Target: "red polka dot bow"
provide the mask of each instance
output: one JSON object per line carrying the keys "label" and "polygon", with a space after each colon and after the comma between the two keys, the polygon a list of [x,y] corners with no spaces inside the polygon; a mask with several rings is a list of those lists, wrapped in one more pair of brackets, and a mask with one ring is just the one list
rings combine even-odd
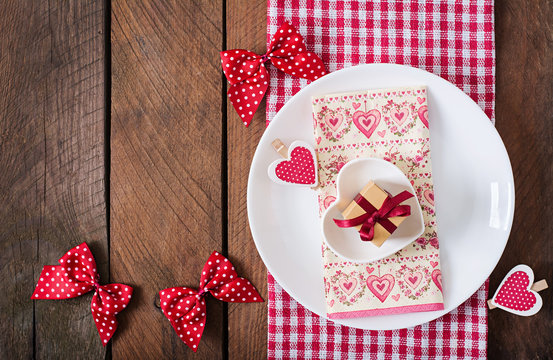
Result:
{"label": "red polka dot bow", "polygon": [[224,73],[231,86],[228,92],[229,99],[245,125],[249,125],[268,87],[268,73],[264,64],[267,60],[280,70],[288,74],[313,81],[325,75],[326,71],[322,60],[314,53],[307,51],[302,37],[296,29],[286,21],[277,31],[272,39],[267,52],[262,56],[246,50],[240,49],[221,51],[221,60]]}
{"label": "red polka dot bow", "polygon": [[200,286],[199,290],[186,287],[178,287],[168,288],[160,291],[160,305],[163,312],[179,336],[192,350],[196,351],[202,335],[206,321],[206,305],[204,297],[207,293],[211,293],[215,298],[222,301],[239,303],[262,302],[263,300],[253,285],[247,279],[239,277],[230,261],[214,250],[204,266],[200,280]]}
{"label": "red polka dot bow", "polygon": [[59,300],[77,297],[94,290],[91,305],[92,315],[104,347],[117,329],[117,321],[115,315],[126,307],[130,300],[133,289],[129,286],[122,284],[99,285],[99,280],[95,260],[85,242],[68,251],[58,262],[62,265],[54,266],[44,266],[37,285],[31,299],[42,299]]}

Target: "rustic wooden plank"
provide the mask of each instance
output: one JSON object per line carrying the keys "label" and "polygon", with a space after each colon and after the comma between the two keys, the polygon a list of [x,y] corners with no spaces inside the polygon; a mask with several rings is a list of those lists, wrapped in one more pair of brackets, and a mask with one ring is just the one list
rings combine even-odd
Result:
{"label": "rustic wooden plank", "polygon": [[[490,296],[494,293],[505,274],[515,265],[523,263],[533,268],[537,279],[553,280],[553,243],[551,239],[553,232],[553,222],[548,220],[553,208],[553,169],[550,164],[553,153],[553,111],[551,105],[553,101],[553,2],[496,1],[497,89],[497,128],[508,150],[513,168],[516,186],[516,210],[511,236],[501,260],[490,279]],[[553,305],[550,290],[545,290],[540,294],[544,299],[543,309],[537,314],[529,318],[519,317],[500,310],[489,312],[489,356],[493,359],[515,358],[519,359],[550,358],[553,347]]]}
{"label": "rustic wooden plank", "polygon": [[[111,187],[111,230],[111,274],[113,279],[136,286],[133,301],[121,316],[124,327],[114,340],[113,358],[185,358],[193,353],[179,338],[154,302],[158,291],[171,286],[184,285],[197,287],[202,268],[212,250],[222,250],[222,121],[221,73],[218,53],[222,46],[222,1],[156,1],[114,0],[112,4],[111,38],[112,49]],[[223,357],[223,304],[208,297],[208,320],[196,357],[214,359]]]}
{"label": "rustic wooden plank", "polygon": [[[266,269],[259,256],[252,238],[248,223],[246,200],[247,182],[251,161],[259,140],[265,129],[265,101],[258,109],[250,126],[246,128],[227,99],[228,192],[228,252],[239,273],[252,281],[262,295],[267,301],[267,284]],[[229,330],[228,349],[230,359],[258,359],[267,358],[267,302],[251,304],[230,304],[228,319]],[[266,11],[267,2],[263,0],[241,0],[227,2],[226,28],[227,32],[227,49],[242,48],[262,54],[266,51]]]}
{"label": "rustic wooden plank", "polygon": [[64,301],[31,301],[30,297],[43,265],[56,264],[59,257],[76,244],[87,240],[96,256],[100,272],[107,280],[107,237],[104,174],[104,23],[104,2],[61,1],[4,1],[0,3],[0,132],[0,253],[1,264],[0,281],[4,286],[0,304],[1,358],[101,358],[104,352],[90,312],[91,295]]}

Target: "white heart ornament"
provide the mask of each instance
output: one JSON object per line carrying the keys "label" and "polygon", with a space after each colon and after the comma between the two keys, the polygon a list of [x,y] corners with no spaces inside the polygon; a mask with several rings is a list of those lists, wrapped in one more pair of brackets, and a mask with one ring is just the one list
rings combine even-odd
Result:
{"label": "white heart ornament", "polygon": [[316,155],[312,146],[305,142],[301,141],[294,141],[290,146],[288,150],[288,158],[274,161],[268,168],[268,175],[271,180],[278,184],[311,187],[316,187],[318,184],[318,180]]}

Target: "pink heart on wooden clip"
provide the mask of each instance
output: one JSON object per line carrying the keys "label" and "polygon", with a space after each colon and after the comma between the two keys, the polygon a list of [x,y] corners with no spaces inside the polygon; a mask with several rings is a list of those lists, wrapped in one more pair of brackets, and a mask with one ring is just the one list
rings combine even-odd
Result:
{"label": "pink heart on wooden clip", "polygon": [[530,289],[533,284],[534,276],[532,269],[526,265],[517,265],[506,275],[493,297],[491,302],[496,306],[512,313],[523,316],[528,316],[536,314],[541,308],[543,302],[541,297],[537,292]]}
{"label": "pink heart on wooden clip", "polygon": [[395,283],[395,279],[391,274],[386,274],[381,277],[374,275],[369,276],[366,281],[368,287],[371,292],[382,302],[384,302],[393,289]]}
{"label": "pink heart on wooden clip", "polygon": [[423,123],[427,128],[429,128],[428,115],[428,107],[425,105],[419,108],[417,112],[419,117]]}
{"label": "pink heart on wooden clip", "polygon": [[399,126],[403,125],[403,124],[407,119],[409,115],[409,110],[408,108],[404,108],[400,110],[393,109],[391,112],[391,117],[394,122]]}
{"label": "pink heart on wooden clip", "polygon": [[291,145],[288,151],[288,159],[276,160],[268,167],[268,175],[275,183],[290,185],[299,185],[313,187],[318,185],[316,157],[313,148],[307,143],[299,141],[295,141]]}
{"label": "pink heart on wooden clip", "polygon": [[360,131],[369,139],[373,133],[378,125],[381,119],[381,115],[379,111],[375,109],[366,112],[360,111],[356,111],[353,115],[353,122]]}

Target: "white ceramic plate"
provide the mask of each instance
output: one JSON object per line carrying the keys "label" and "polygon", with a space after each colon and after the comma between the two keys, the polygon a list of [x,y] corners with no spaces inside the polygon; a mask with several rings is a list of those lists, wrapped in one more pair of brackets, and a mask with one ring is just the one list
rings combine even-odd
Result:
{"label": "white ceramic plate", "polygon": [[284,186],[273,183],[267,175],[267,166],[279,157],[270,144],[276,137],[288,144],[295,140],[302,140],[314,144],[311,96],[333,93],[389,87],[427,85],[435,199],[442,268],[445,309],[440,311],[334,320],[338,323],[358,328],[375,330],[406,328],[433,320],[456,308],[473,294],[483,283],[497,264],[508,239],[514,212],[514,181],[509,159],[504,146],[494,127],[478,105],[454,85],[428,72],[410,67],[390,64],[371,64],[344,69],[330,74],[308,85],[287,102],[268,127],[259,143],[250,170],[247,199],[250,227],[258,250],[269,271],[288,293],[308,309],[321,316],[326,317],[323,286],[320,223],[316,193],[309,189]]}
{"label": "white ceramic plate", "polygon": [[410,205],[411,215],[406,218],[397,229],[380,247],[376,246],[369,241],[361,241],[359,231],[354,228],[339,228],[332,219],[342,219],[342,212],[351,202],[358,193],[371,180],[377,185],[391,194],[396,195],[403,191],[407,191],[412,194],[416,194],[409,180],[401,170],[390,162],[376,158],[360,158],[348,162],[340,171],[337,178],[337,199],[325,212],[321,220],[322,236],[332,251],[347,260],[358,263],[375,261],[391,255],[405,247],[419,237],[425,230],[422,212],[416,195],[401,204]]}

